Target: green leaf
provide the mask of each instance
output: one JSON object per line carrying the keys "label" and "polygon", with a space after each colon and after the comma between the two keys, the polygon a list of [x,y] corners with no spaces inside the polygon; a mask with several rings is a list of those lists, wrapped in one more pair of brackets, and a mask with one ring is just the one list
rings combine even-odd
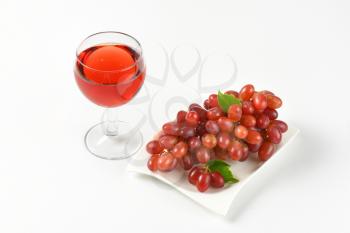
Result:
{"label": "green leaf", "polygon": [[221,109],[225,112],[227,112],[229,107],[234,104],[241,104],[241,100],[232,95],[228,94],[223,94],[220,90],[218,93],[218,102]]}
{"label": "green leaf", "polygon": [[207,165],[210,171],[213,172],[218,172],[223,176],[225,184],[226,183],[235,183],[239,182],[239,180],[233,176],[233,175],[230,169],[230,165],[225,162],[221,160],[211,160],[207,162]]}

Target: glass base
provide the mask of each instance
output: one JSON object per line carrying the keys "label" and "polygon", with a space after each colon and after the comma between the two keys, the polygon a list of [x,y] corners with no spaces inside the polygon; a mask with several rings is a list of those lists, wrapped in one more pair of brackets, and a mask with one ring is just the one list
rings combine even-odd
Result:
{"label": "glass base", "polygon": [[118,121],[118,134],[115,136],[106,136],[105,131],[105,124],[106,123],[102,122],[90,128],[86,134],[84,139],[87,150],[94,155],[100,158],[110,160],[119,160],[128,158],[136,153],[141,147],[143,142],[143,138],[141,133],[126,122]]}

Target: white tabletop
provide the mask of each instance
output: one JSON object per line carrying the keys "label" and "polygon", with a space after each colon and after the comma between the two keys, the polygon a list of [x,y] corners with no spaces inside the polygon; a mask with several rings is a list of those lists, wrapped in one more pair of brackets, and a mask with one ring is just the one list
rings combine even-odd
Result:
{"label": "white tabletop", "polygon": [[[190,228],[200,232],[258,232],[262,230],[271,232],[350,232],[348,217],[350,213],[350,158],[349,154],[350,132],[349,90],[350,60],[350,2],[345,0],[249,1],[130,1],[38,1],[2,0],[0,10],[0,80],[0,120],[0,232],[8,233],[115,232],[126,231],[178,232]],[[126,172],[127,161],[106,161],[90,155],[85,149],[82,141],[84,132],[100,119],[101,109],[85,99],[75,84],[72,71],[76,47],[83,38],[92,33],[106,30],[116,30],[133,34],[144,46],[149,76],[160,78],[167,61],[162,58],[161,43],[168,56],[178,45],[188,44],[197,48],[202,58],[228,52],[235,60],[239,71],[230,88],[237,88],[246,83],[254,83],[258,89],[271,89],[284,99],[284,105],[279,116],[300,129],[301,133],[285,152],[289,159],[281,161],[273,172],[248,185],[238,198],[229,215],[225,218],[211,213],[168,186],[156,180]],[[172,65],[181,69],[192,64],[174,58],[167,75],[169,82],[160,84],[149,78],[137,99],[126,108],[143,113],[148,119],[141,129],[146,139],[151,137],[153,132],[150,126],[149,113],[158,121],[163,120],[164,109],[154,108],[149,99],[160,98],[162,88],[176,87],[177,93],[191,100],[199,93],[202,98],[208,94],[197,90],[197,73],[184,83],[176,77]],[[210,87],[223,80],[227,66],[215,69],[215,63],[225,64],[216,59],[202,78]],[[141,99],[147,88],[150,98]]]}

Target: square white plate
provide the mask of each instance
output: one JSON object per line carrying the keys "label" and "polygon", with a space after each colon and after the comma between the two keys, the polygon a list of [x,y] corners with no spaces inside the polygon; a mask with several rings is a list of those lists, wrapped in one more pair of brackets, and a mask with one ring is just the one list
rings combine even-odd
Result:
{"label": "square white plate", "polygon": [[217,189],[209,188],[204,194],[197,191],[196,187],[188,182],[186,173],[180,168],[174,170],[170,172],[151,172],[147,167],[147,163],[149,156],[144,147],[137,153],[128,165],[127,170],[155,177],[161,181],[166,183],[173,187],[196,202],[210,210],[218,214],[225,216],[229,210],[231,205],[235,199],[235,198],[244,185],[245,185],[255,177],[257,173],[260,173],[267,169],[270,162],[277,157],[282,156],[283,149],[294,139],[299,132],[299,129],[293,127],[289,127],[288,131],[283,134],[282,142],[278,146],[274,155],[269,160],[263,163],[256,160],[258,159],[250,158],[244,162],[237,162],[233,161],[229,162],[231,165],[231,169],[236,177],[241,181],[238,183],[226,186],[222,189]]}

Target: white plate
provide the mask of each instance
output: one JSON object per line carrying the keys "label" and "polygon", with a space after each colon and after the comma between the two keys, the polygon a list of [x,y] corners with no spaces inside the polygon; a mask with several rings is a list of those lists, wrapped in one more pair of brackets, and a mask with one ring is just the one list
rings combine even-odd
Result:
{"label": "white plate", "polygon": [[144,147],[143,147],[128,165],[127,170],[155,177],[171,186],[201,205],[214,212],[221,215],[226,215],[229,210],[231,205],[235,199],[235,198],[244,185],[245,185],[255,177],[257,173],[263,172],[268,166],[271,161],[277,157],[282,156],[283,149],[294,139],[299,132],[299,129],[293,127],[289,127],[288,131],[283,134],[282,142],[278,146],[274,155],[267,161],[263,163],[251,158],[244,162],[229,162],[231,165],[231,169],[236,177],[241,181],[232,185],[226,186],[222,189],[216,189],[210,188],[204,193],[198,192],[195,186],[190,184],[187,180],[186,173],[180,168],[170,172],[151,172],[147,167],[147,163],[149,156]]}

